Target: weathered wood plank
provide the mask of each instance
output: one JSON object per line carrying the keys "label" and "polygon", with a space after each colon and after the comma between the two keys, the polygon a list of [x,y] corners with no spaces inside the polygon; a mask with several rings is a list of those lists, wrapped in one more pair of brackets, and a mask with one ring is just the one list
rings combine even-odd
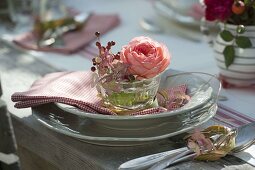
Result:
{"label": "weathered wood plank", "polygon": [[0,98],[2,95],[2,91],[1,80],[1,76],[0,78]]}
{"label": "weathered wood plank", "polygon": [[[0,152],[7,154],[12,153],[16,153],[16,145],[15,138],[13,133],[13,129],[10,116],[8,112],[7,113],[7,108],[5,102],[0,99]],[[13,163],[15,164],[8,165],[4,163],[1,163],[1,159],[0,162],[2,170],[18,170],[20,169],[19,162]]]}
{"label": "weathered wood plank", "polygon": [[6,153],[12,153],[16,151],[16,144],[13,139],[14,139],[12,132],[11,122],[9,114],[7,112],[7,108],[5,102],[3,102],[0,98],[0,140],[1,138],[0,147],[0,151]]}
{"label": "weathered wood plank", "polygon": [[[13,119],[13,123],[15,127],[15,134],[18,140],[18,144],[31,152],[35,153],[59,169],[96,169],[103,169],[101,168],[97,168],[101,165],[97,165],[96,160],[94,160],[85,153],[80,152],[65,143],[67,141],[64,139],[57,139],[46,131],[46,129],[41,129],[42,131],[40,133],[37,131],[19,121],[20,120]],[[27,118],[28,121],[34,118],[32,117]],[[35,123],[37,122],[32,121]],[[45,133],[43,133],[46,132],[46,136]]]}
{"label": "weathered wood plank", "polygon": [[42,158],[38,156],[38,154],[32,152],[26,149],[21,146],[18,145],[18,154],[21,159],[21,166],[23,170],[58,170],[60,169],[49,163],[49,162]]}

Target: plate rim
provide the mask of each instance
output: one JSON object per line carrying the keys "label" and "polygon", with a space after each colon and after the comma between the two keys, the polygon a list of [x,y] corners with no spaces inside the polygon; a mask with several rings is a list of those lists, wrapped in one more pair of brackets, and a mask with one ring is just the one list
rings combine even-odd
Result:
{"label": "plate rim", "polygon": [[[171,115],[172,116],[179,114],[195,109],[200,106],[206,103],[206,102],[207,101],[211,99],[213,94],[213,90],[207,100],[204,102],[195,106],[191,108],[181,109],[183,110],[178,109],[171,111],[163,112],[159,114],[155,114],[139,115],[126,115],[122,116],[114,115],[108,115],[91,113],[80,110],[68,109],[65,108],[60,106],[61,105],[57,103],[53,103],[58,107],[63,110],[76,115],[83,117],[95,119],[106,120],[128,120],[149,119],[166,117]],[[191,74],[201,74],[209,76],[219,80],[216,75],[211,74],[202,72],[178,72],[178,71],[171,75],[168,73],[172,71],[169,69],[161,76],[165,79],[169,77],[172,77],[180,75]],[[217,92],[217,93],[220,91],[221,87],[221,83],[219,81],[219,88]],[[74,107],[77,109],[79,108]],[[169,75],[165,75],[166,74],[167,74]]]}
{"label": "plate rim", "polygon": [[[65,131],[66,130],[60,129],[59,129],[53,126],[42,120],[35,114],[34,113],[32,114],[37,121],[44,126],[56,132],[75,138],[83,140],[94,141],[100,141],[119,142],[146,142],[159,140],[163,139],[180,134],[188,131],[207,122],[208,121],[216,114],[218,107],[217,103],[215,103],[210,111],[209,116],[204,119],[205,120],[200,121],[192,126],[184,128],[182,130],[171,133],[167,133],[163,135],[150,137],[137,138],[117,137],[96,137],[85,135],[77,134]],[[32,112],[34,112],[33,109],[32,107]]]}

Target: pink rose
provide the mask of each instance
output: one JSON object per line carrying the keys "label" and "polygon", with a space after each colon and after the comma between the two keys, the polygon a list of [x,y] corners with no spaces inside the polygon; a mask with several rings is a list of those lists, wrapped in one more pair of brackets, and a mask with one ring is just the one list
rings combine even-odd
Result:
{"label": "pink rose", "polygon": [[124,46],[121,51],[120,56],[120,57],[123,62],[124,63],[129,65],[128,69],[129,73],[133,75],[137,75],[140,78],[151,78],[157,75],[165,70],[168,66],[170,62],[170,55],[166,46],[163,44],[146,37],[140,36],[142,37],[137,37],[131,40],[128,45]]}

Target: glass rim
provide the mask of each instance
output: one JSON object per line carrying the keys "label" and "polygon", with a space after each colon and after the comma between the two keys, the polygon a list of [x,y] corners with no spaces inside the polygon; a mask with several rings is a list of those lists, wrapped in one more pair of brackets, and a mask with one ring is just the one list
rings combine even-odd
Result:
{"label": "glass rim", "polygon": [[[86,112],[82,112],[82,116],[89,117],[95,119],[99,119],[104,120],[102,119],[119,120],[131,120],[148,119],[152,119],[162,117],[166,117],[176,115],[182,113],[183,113],[187,110],[184,110],[181,112],[174,110],[173,111],[165,112],[163,112],[159,114],[138,115],[127,115],[123,116],[115,115],[107,115],[95,114]],[[193,74],[200,74],[212,77],[213,78],[219,82],[218,87],[216,92],[218,96],[221,90],[222,86],[222,85],[217,75],[203,72],[179,72],[177,73],[176,73],[166,76],[167,77],[175,76]]]}
{"label": "glass rim", "polygon": [[162,73],[161,73],[159,74],[158,74],[155,76],[151,78],[146,79],[145,77],[144,79],[132,82],[129,82],[119,81],[120,82],[116,81],[116,83],[124,85],[135,84],[133,85],[142,83],[146,81],[151,81],[161,76]]}

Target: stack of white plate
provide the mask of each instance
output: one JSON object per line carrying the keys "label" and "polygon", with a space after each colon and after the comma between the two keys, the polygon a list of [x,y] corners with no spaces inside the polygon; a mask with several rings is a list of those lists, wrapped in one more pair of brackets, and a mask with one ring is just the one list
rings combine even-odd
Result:
{"label": "stack of white plate", "polygon": [[[191,13],[195,5],[199,6],[200,4],[199,0],[158,0],[154,2],[154,8],[157,13],[158,14],[168,19],[184,25],[195,27],[198,27],[199,29],[200,23],[200,18],[195,18],[195,17],[191,15]],[[199,15],[201,14],[196,14]]]}
{"label": "stack of white plate", "polygon": [[167,70],[162,76],[160,86],[161,89],[175,87],[182,84],[186,84],[188,88],[187,94],[191,97],[190,102],[178,109],[171,111],[158,114],[130,116],[118,116],[87,113],[72,106],[56,103],[32,108],[33,114],[43,125],[55,131],[75,138],[86,142],[103,145],[120,146],[129,146],[142,144],[163,139],[189,131],[203,124],[215,115],[217,108],[217,99],[221,86],[219,81],[215,76],[204,73],[177,73],[171,70]]}

